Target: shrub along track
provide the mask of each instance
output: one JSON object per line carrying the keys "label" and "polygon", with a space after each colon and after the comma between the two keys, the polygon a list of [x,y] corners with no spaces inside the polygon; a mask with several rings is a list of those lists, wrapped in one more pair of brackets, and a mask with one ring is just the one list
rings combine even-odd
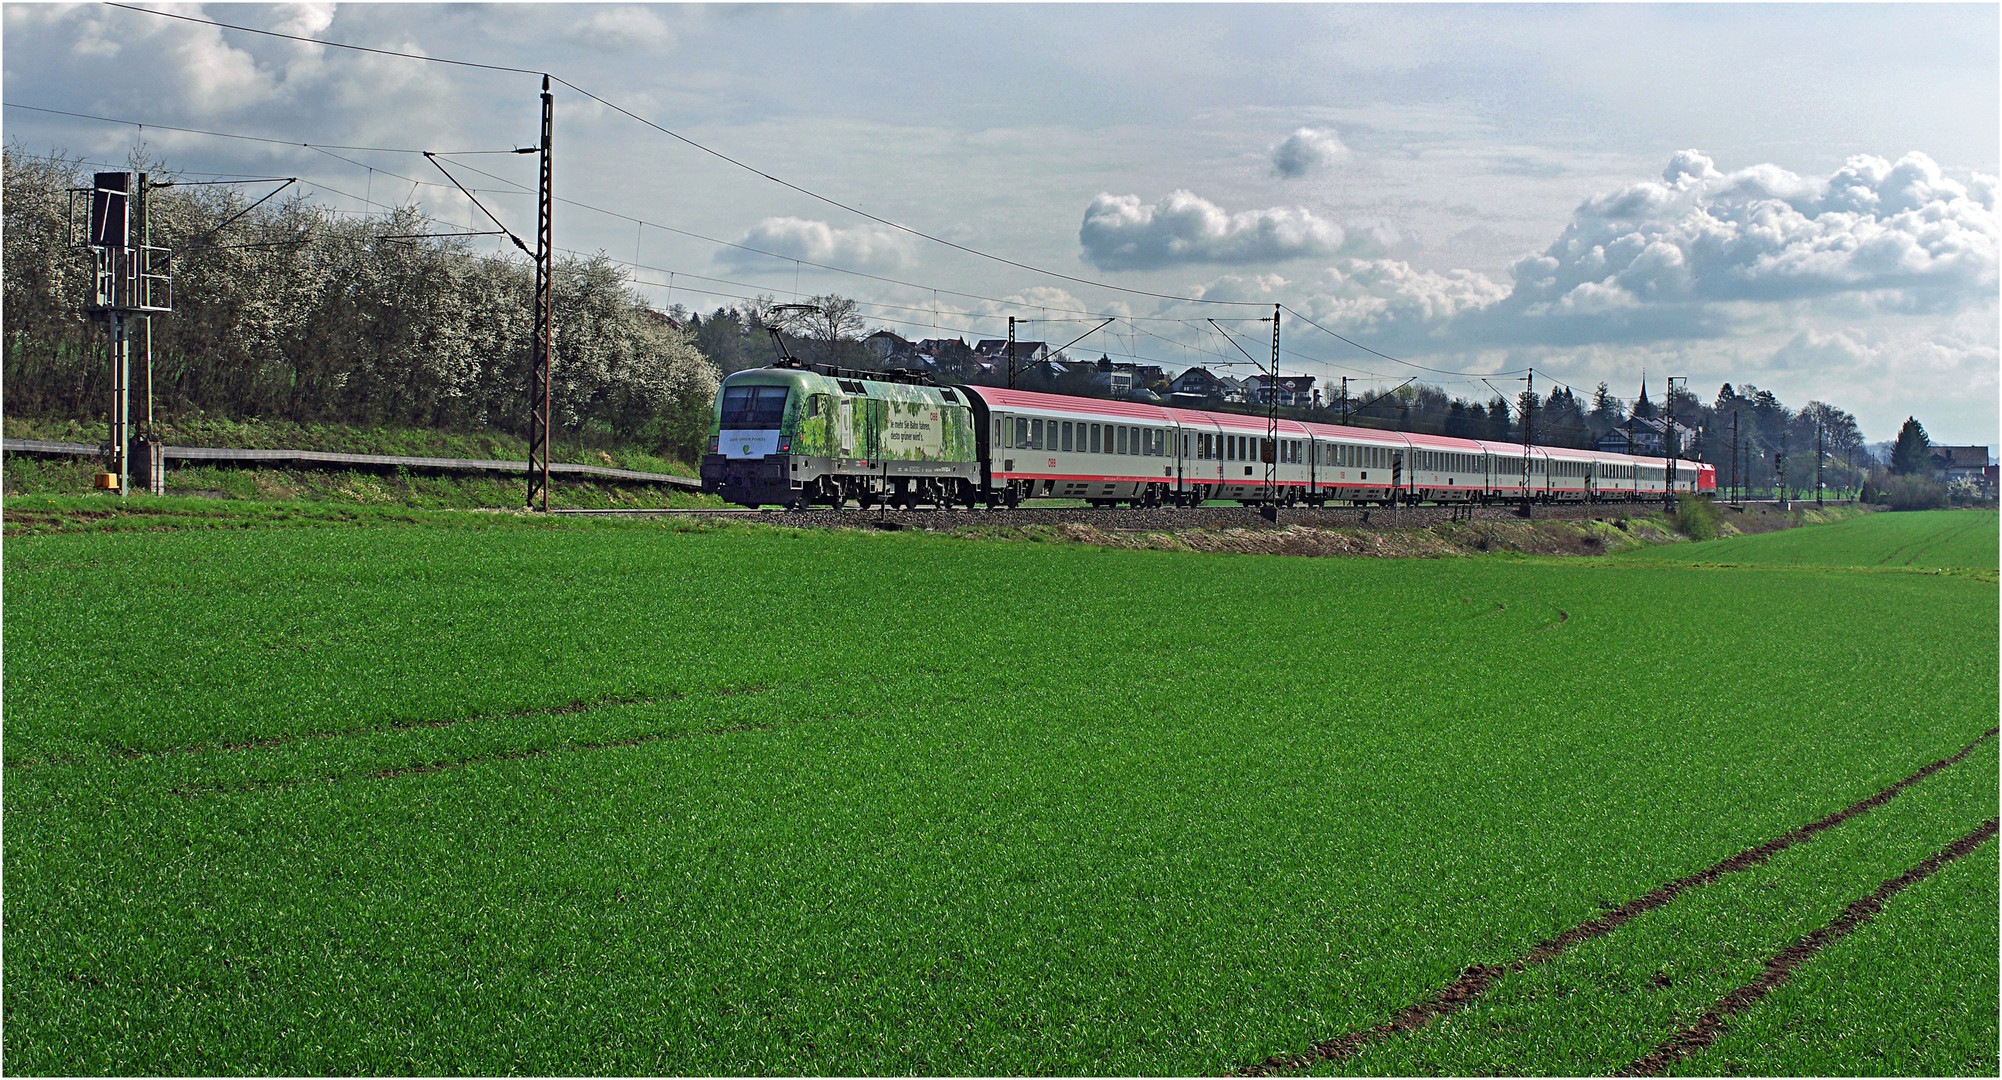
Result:
{"label": "shrub along track", "polygon": [[[1990,728],[1954,754],[1928,764],[1903,779],[1850,806],[1630,900],[1601,917],[1589,920],[1537,945],[1507,964],[1475,964],[1429,999],[1404,1007],[1384,1023],[1324,1040],[1299,1053],[1274,1056],[1231,1075],[1262,1076],[1305,1070],[1320,1062],[1345,1060],[1383,1037],[1413,1031],[1467,1006],[1505,977],[1550,961],[1583,942],[1607,935],[1641,915],[1671,903],[1685,892],[1762,864],[1776,854],[1888,802],[1914,784],[1961,761],[2002,729]],[[1724,1021],[1757,1001],[1827,944],[1867,922],[1890,896],[1996,835],[1994,820],[1850,906],[1835,922],[1813,933],[1773,959],[1759,980],[1726,996],[1692,1028],[1663,1043],[1654,1053],[1627,1066],[1649,1075],[1711,1043],[1723,1029]]]}

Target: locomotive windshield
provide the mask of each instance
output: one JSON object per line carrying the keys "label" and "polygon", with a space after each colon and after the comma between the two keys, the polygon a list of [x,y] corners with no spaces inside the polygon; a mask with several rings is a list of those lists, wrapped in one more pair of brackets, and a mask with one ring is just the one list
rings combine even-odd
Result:
{"label": "locomotive windshield", "polygon": [[720,429],[747,430],[775,430],[781,426],[789,388],[785,386],[740,386],[725,387],[721,404]]}

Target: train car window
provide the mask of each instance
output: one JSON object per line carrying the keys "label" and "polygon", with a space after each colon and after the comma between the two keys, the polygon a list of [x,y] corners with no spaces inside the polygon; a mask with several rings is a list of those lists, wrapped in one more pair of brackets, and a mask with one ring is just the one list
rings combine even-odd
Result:
{"label": "train car window", "polygon": [[1063,422],[1061,426],[1061,449],[1065,451],[1071,451],[1073,438],[1072,426],[1072,422]]}
{"label": "train car window", "polygon": [[1040,450],[1043,446],[1043,420],[1034,418],[1031,422],[1030,448]]}
{"label": "train car window", "polygon": [[1018,449],[1029,449],[1029,439],[1030,423],[1028,418],[1022,417],[1015,418],[1016,432],[1015,444]]}
{"label": "train car window", "polygon": [[1127,452],[1127,428],[1123,426],[1114,426],[1115,435],[1114,452],[1122,455]]}
{"label": "train car window", "polygon": [[1089,427],[1089,453],[1101,453],[1101,425],[1092,423]]}

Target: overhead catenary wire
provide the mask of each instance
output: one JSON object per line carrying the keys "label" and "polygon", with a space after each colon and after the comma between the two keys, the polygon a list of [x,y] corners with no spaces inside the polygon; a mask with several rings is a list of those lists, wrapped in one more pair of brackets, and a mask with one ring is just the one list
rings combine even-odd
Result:
{"label": "overhead catenary wire", "polygon": [[522,68],[427,56],[419,54],[360,46],[268,30],[220,22],[216,20],[183,15],[104,0],[105,6],[183,21],[351,51],[516,74],[541,75],[545,73]]}
{"label": "overhead catenary wire", "polygon": [[1043,276],[1122,293],[1182,303],[1263,307],[1263,302],[1219,300],[1171,294],[1111,284],[1024,263],[949,240],[881,216],[774,175],[684,135],[552,73],[504,65],[486,64],[354,45],[148,9],[104,0],[107,6],[221,28],[359,52],[510,73],[542,76],[611,110],[687,146],[799,194],[873,222],[944,247]]}
{"label": "overhead catenary wire", "polygon": [[[321,144],[161,124],[130,121],[71,111],[10,102],[0,102],[3,107],[137,127],[148,127],[191,134],[284,146],[386,153],[421,154],[426,152],[420,149],[336,144]],[[513,149],[502,151],[459,151],[441,152],[452,155],[485,153],[515,153]]]}
{"label": "overhead catenary wire", "polygon": [[[556,202],[677,235],[794,264],[795,268],[803,266],[894,285],[1002,305],[1017,305],[1017,301],[968,291],[951,289],[799,258],[705,235],[633,216],[577,200],[558,197]],[[1100,320],[1110,317],[1127,323],[1131,329],[1183,349],[1214,357],[1225,364],[1234,364],[1225,353],[1203,348],[1199,341],[1194,344],[1163,337],[1137,325],[1142,322],[1171,323],[1195,327],[1195,321],[1184,317],[1134,315],[1122,313],[1093,312],[1088,309],[1055,308],[1059,311],[1076,313],[1079,317],[1073,321]],[[305,147],[351,165],[407,181],[417,186],[445,189],[452,186],[424,180],[367,164],[329,151],[324,144],[283,140],[267,140],[283,145]],[[1304,316],[1290,307],[1285,308],[1314,327],[1362,350],[1408,366],[1448,376],[1471,385],[1477,375],[1414,364],[1360,345]],[[510,186],[508,190],[457,188],[473,194],[508,194],[531,195],[532,191],[518,182],[463,162],[457,162],[458,167]],[[1387,380],[1393,376],[1299,352],[1290,346],[1284,351],[1302,361],[1319,366]],[[394,207],[346,192],[332,186],[315,182],[315,186],[369,206]],[[632,265],[675,275],[702,277],[688,272],[649,266],[635,261]],[[85,117],[106,122],[138,127],[148,126],[141,122],[101,117]],[[915,307],[864,302],[866,306],[896,310],[933,310]],[[755,290],[761,286],[711,276],[706,279]],[[389,148],[362,148],[381,152],[427,155],[426,151]],[[966,311],[956,313],[968,318],[998,318],[1002,316]],[[225,138],[262,138],[223,132],[199,132]],[[456,156],[459,152],[427,152],[436,156]],[[519,153],[512,151],[479,151],[483,153]],[[565,253],[576,255],[583,254],[572,250]],[[1024,321],[1060,321],[1045,319]],[[1250,321],[1264,321],[1261,317]]]}
{"label": "overhead catenary wire", "polygon": [[[646,127],[729,164],[792,191],[892,229],[952,249],[1032,273],[1095,288],[1178,303],[1263,307],[1263,301],[1231,301],[1138,289],[1072,275],[1029,264],[960,244],[875,214],[781,178],[688,137],[559,76],[527,68],[460,60],[349,44],[138,7],[106,0],[106,6],[230,30],[358,52],[454,66],[518,74],[540,75]],[[152,125],[161,129],[282,145],[295,145],[325,153],[329,148],[382,153],[418,153],[430,157],[482,154],[510,154],[524,152],[519,148],[497,150],[425,151],[408,148],[362,146],[347,144],[316,144],[164,125]],[[774,258],[793,260],[796,272],[802,264],[839,273],[848,273],[920,289],[931,287],[785,256],[664,226],[655,227],[715,244],[722,244]],[[1305,323],[1359,350],[1414,369],[1464,379],[1469,373],[1417,364],[1371,348],[1326,327],[1286,305],[1281,305]],[[114,123],[130,123],[143,129],[143,124],[69,111],[22,105],[18,108]],[[493,215],[447,172],[448,179],[491,219]],[[610,211],[565,199],[560,201],[594,211],[625,217]],[[1154,316],[1155,321],[1188,323],[1188,321]],[[514,183],[481,170],[473,170],[505,183]],[[999,298],[976,297],[993,303],[1013,303]],[[1332,367],[1343,366],[1312,357],[1313,362]],[[375,171],[374,167],[345,158],[353,165]],[[519,246],[522,241],[510,232],[506,234]],[[1080,312],[1096,318],[1108,317],[1100,313]],[[1147,316],[1115,316],[1130,321]],[[380,205],[364,197],[360,201],[365,205]],[[974,298],[976,294],[939,290]],[[426,182],[406,177],[415,186]],[[655,223],[633,219],[643,226]]]}
{"label": "overhead catenary wire", "polygon": [[[1430,367],[1401,359],[1366,346],[1321,325],[1290,306],[1281,304],[1285,310],[1309,325],[1353,347],[1384,359],[1416,369],[1441,374],[1455,376],[1465,376],[1469,373]],[[1528,370],[1524,368],[1485,373],[1489,375],[1511,375],[1518,371]]]}

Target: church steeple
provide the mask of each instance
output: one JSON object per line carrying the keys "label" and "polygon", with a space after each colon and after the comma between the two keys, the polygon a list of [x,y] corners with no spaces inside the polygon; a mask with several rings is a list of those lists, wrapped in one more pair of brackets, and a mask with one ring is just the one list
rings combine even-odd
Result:
{"label": "church steeple", "polygon": [[1652,418],[1656,412],[1648,397],[1647,392],[1644,371],[1639,396],[1630,412],[1633,416],[1645,418]]}

